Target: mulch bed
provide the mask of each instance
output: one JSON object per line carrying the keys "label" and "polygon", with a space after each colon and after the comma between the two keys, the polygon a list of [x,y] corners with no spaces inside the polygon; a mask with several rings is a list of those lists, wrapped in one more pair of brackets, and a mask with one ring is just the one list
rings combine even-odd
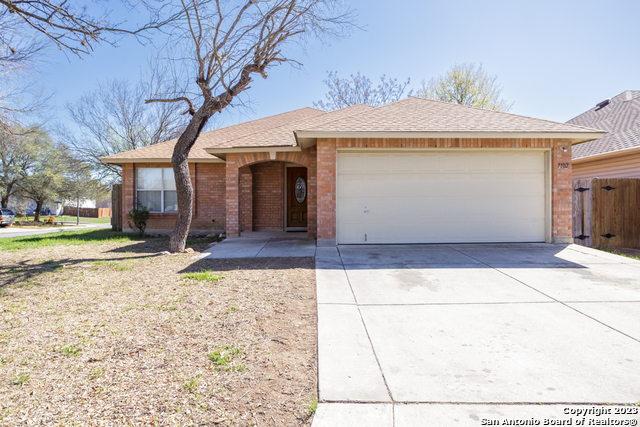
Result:
{"label": "mulch bed", "polygon": [[[193,256],[206,245],[194,246],[195,254],[159,255],[167,246],[166,241],[151,241],[51,247],[19,252],[0,252],[0,388],[0,425],[76,425],[89,426],[142,425],[309,426],[311,416],[308,408],[317,394],[315,277],[312,258],[292,258],[205,260]],[[191,278],[186,273],[209,271],[220,280],[208,281],[212,276]]]}

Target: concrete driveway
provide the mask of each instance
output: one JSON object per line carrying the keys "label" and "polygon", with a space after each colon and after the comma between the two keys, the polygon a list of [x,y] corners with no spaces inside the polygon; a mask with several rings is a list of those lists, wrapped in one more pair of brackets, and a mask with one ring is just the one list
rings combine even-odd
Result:
{"label": "concrete driveway", "polygon": [[[539,244],[342,246],[337,248],[318,248],[316,253],[319,330],[319,406],[312,427],[339,426],[460,426],[500,425],[505,420],[536,420],[542,425],[576,425],[582,417],[575,411],[607,403],[626,404],[640,401],[640,261],[577,246]],[[632,412],[606,415],[609,419],[636,422],[640,418]],[[605,416],[590,415],[585,420],[602,420]]]}

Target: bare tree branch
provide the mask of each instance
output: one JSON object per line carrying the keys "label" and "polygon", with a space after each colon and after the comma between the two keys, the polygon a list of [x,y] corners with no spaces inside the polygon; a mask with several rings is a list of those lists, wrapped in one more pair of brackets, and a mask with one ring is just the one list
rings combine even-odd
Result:
{"label": "bare tree branch", "polygon": [[183,19],[168,23],[164,29],[169,35],[168,45],[184,52],[190,52],[190,57],[181,64],[192,71],[190,81],[198,90],[197,102],[193,102],[195,90],[178,93],[165,93],[147,101],[172,102],[187,101],[192,118],[175,145],[172,160],[178,197],[178,218],[171,238],[170,249],[174,252],[183,251],[192,216],[193,193],[187,163],[188,155],[196,140],[211,117],[234,103],[239,95],[248,89],[254,74],[267,78],[269,68],[284,63],[301,64],[284,53],[289,44],[302,43],[310,37],[315,37],[320,39],[344,36],[350,29],[355,15],[345,9],[342,0],[245,0],[240,3],[215,0],[181,0],[182,11],[174,11],[173,15],[180,15]]}

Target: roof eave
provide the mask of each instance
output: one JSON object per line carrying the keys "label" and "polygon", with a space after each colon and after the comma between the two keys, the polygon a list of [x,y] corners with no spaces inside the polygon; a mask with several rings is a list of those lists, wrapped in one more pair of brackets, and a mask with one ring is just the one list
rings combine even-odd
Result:
{"label": "roof eave", "polygon": [[205,148],[204,150],[209,154],[214,155],[219,158],[226,160],[227,154],[238,153],[249,153],[262,152],[273,153],[275,158],[275,153],[282,152],[298,152],[302,149],[298,146],[273,146],[251,147],[242,147],[220,148]]}
{"label": "roof eave", "polygon": [[619,156],[623,156],[636,153],[636,152],[640,152],[640,146],[634,147],[602,153],[597,154],[589,156],[587,156],[572,160],[573,163],[583,163]]}
{"label": "roof eave", "polygon": [[301,148],[306,148],[305,146],[313,145],[318,138],[546,138],[571,140],[571,145],[587,142],[601,138],[607,133],[603,132],[477,132],[380,132],[366,131],[346,132],[324,131],[294,131],[295,136]]}
{"label": "roof eave", "polygon": [[[114,158],[104,157],[99,159],[102,163],[119,165],[127,163],[171,163],[171,158]],[[224,160],[217,158],[189,158],[187,163],[224,163]]]}

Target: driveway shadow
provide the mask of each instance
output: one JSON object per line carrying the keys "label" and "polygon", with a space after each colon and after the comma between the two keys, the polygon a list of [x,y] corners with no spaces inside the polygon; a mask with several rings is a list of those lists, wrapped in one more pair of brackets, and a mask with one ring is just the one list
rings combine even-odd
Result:
{"label": "driveway shadow", "polygon": [[351,245],[339,246],[338,249],[342,263],[346,269],[393,269],[440,268],[586,268],[585,265],[601,262],[606,264],[614,261],[568,249],[568,245],[536,244],[475,244],[435,245]]}

